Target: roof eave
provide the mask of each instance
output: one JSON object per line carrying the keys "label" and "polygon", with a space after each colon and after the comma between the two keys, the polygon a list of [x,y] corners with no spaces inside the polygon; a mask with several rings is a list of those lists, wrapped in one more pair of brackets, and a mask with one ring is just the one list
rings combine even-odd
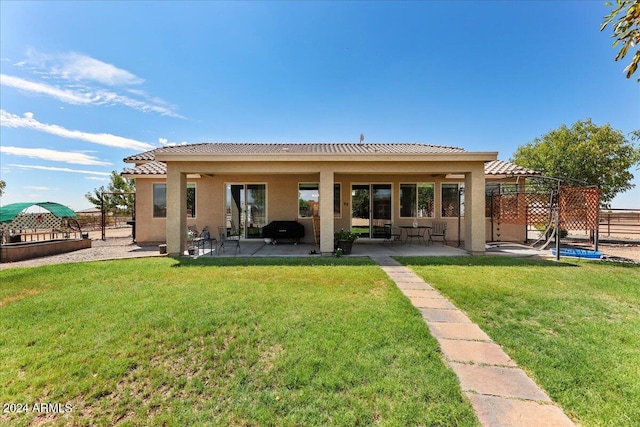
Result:
{"label": "roof eave", "polygon": [[137,173],[124,173],[124,172],[120,174],[120,175],[125,178],[131,179],[148,178],[165,178],[168,176],[165,174],[149,174],[151,173],[145,174]]}

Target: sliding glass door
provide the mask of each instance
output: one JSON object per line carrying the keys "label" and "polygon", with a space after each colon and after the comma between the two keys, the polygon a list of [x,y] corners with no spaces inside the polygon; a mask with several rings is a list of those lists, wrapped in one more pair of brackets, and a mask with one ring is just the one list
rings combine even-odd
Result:
{"label": "sliding glass door", "polygon": [[238,231],[241,237],[248,238],[260,238],[262,228],[266,223],[266,184],[226,184],[225,199],[226,208],[225,211],[225,225],[228,230],[233,230]]}
{"label": "sliding glass door", "polygon": [[357,233],[364,238],[385,238],[385,232],[384,226],[391,223],[391,184],[352,184],[352,204],[351,227],[352,231]]}

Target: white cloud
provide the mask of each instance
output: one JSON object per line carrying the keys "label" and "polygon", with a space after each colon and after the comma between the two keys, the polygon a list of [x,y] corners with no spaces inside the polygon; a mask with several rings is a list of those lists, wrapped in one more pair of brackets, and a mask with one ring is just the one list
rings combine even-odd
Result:
{"label": "white cloud", "polygon": [[[186,118],[176,112],[175,108],[160,98],[150,96],[143,90],[130,87],[142,84],[145,80],[130,72],[99,60],[76,52],[70,52],[57,55],[48,55],[31,49],[27,54],[27,59],[15,63],[14,65],[28,70],[53,84],[28,80],[23,78],[5,75],[0,75],[0,84],[42,95],[50,96],[60,101],[77,105],[123,105],[144,112],[152,112],[169,117]],[[129,95],[119,94],[113,90],[125,90]],[[111,88],[106,90],[103,86]]]}
{"label": "white cloud", "polygon": [[47,124],[39,122],[33,118],[17,116],[4,110],[0,110],[0,125],[5,127],[16,128],[26,128],[47,133],[65,138],[81,140],[92,143],[119,148],[141,150],[149,150],[155,148],[151,144],[110,134],[104,133],[97,134],[93,133],[89,133],[77,130],[69,130],[60,126]]}
{"label": "white cloud", "polygon": [[6,86],[12,87],[17,89],[42,95],[46,95],[67,103],[79,105],[86,104],[91,104],[95,102],[86,94],[71,90],[58,88],[47,84],[35,82],[3,74],[0,74],[0,84]]}
{"label": "white cloud", "polygon": [[10,164],[7,166],[15,167],[20,169],[31,170],[40,170],[60,172],[76,173],[80,173],[90,175],[106,176],[110,176],[112,174],[108,172],[103,172],[83,170],[72,169],[68,168],[52,167],[33,165]]}
{"label": "white cloud", "polygon": [[142,84],[144,80],[129,72],[112,65],[79,53],[71,52],[56,57],[52,57],[55,63],[51,66],[51,73],[65,79],[77,81],[93,81],[112,86],[124,86]]}
{"label": "white cloud", "polygon": [[[123,105],[136,110],[144,112],[153,112],[165,116],[169,116],[179,118],[185,117],[175,112],[173,108],[161,99],[157,99],[150,100],[146,99],[140,100],[129,97],[107,90],[99,88],[93,88],[85,86],[79,87],[75,86],[62,89],[49,84],[36,82],[17,77],[4,74],[0,74],[0,84],[6,86],[15,88],[19,90],[52,97],[62,102],[75,105]],[[135,91],[139,94],[144,94],[144,91]]]}
{"label": "white cloud", "polygon": [[22,188],[27,189],[39,191],[43,191],[52,190],[48,187],[42,186],[25,186]]}
{"label": "white cloud", "polygon": [[92,180],[92,181],[109,182],[110,180],[110,178],[104,177],[99,177],[87,176],[89,177],[85,177],[85,179]]}
{"label": "white cloud", "polygon": [[39,148],[25,148],[9,146],[0,146],[0,152],[13,155],[52,161],[63,162],[73,164],[100,166],[107,166],[113,163],[98,160],[96,157],[81,153],[73,152],[58,151],[49,149]]}

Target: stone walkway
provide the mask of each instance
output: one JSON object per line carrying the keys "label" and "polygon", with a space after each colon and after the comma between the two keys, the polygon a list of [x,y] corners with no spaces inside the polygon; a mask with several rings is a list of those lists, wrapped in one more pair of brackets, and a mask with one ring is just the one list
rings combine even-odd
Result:
{"label": "stone walkway", "polygon": [[457,375],[463,392],[470,400],[479,420],[483,426],[502,427],[576,426],[559,407],[554,404],[544,391],[537,386],[497,344],[464,314],[410,269],[402,265],[388,256],[372,257],[382,268],[421,313],[432,334],[438,341],[448,364]]}

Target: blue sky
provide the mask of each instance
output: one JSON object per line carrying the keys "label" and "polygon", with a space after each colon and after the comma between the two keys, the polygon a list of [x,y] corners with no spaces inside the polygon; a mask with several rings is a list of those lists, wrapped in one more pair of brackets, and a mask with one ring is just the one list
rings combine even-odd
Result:
{"label": "blue sky", "polygon": [[[0,1],[0,108],[0,178],[8,183],[1,205],[22,201],[57,201],[78,210],[90,207],[83,194],[108,183],[108,173],[126,168],[122,158],[166,143],[229,142],[356,142],[362,132],[367,142],[416,142],[456,146],[472,151],[499,151],[499,159],[508,160],[516,148],[557,127],[590,117],[598,126],[607,123],[627,134],[640,127],[640,84],[623,76],[626,63],[616,62],[609,32],[599,32],[603,16],[609,12],[603,1],[363,2],[22,2]],[[634,171],[637,188],[618,197],[612,207],[640,208],[640,171]]]}

